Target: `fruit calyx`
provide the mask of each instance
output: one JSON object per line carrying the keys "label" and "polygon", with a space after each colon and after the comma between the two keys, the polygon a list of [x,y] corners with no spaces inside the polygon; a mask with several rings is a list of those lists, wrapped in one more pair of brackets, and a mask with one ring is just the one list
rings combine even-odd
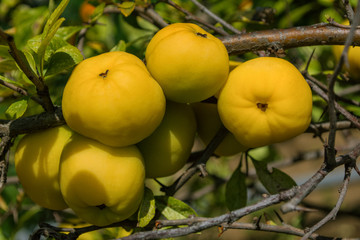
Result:
{"label": "fruit calyx", "polygon": [[265,112],[268,107],[268,104],[264,103],[257,103],[257,107],[262,111]]}
{"label": "fruit calyx", "polygon": [[101,210],[102,210],[107,207],[105,204],[103,204],[95,206],[100,209]]}
{"label": "fruit calyx", "polygon": [[207,38],[207,34],[205,33],[203,34],[199,32],[197,32],[196,35],[204,38]]}
{"label": "fruit calyx", "polygon": [[109,71],[108,69],[104,72],[99,74],[100,77],[105,78],[106,78]]}

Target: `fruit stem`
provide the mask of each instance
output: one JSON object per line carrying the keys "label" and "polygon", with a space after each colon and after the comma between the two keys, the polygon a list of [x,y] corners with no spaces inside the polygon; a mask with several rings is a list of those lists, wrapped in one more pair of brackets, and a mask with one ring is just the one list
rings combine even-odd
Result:
{"label": "fruit stem", "polygon": [[107,207],[106,206],[105,204],[100,204],[102,205],[95,206],[97,207],[101,210]]}
{"label": "fruit stem", "polygon": [[109,71],[108,68],[104,73],[101,73],[98,75],[104,78],[108,76],[107,75]]}
{"label": "fruit stem", "polygon": [[262,111],[265,112],[268,107],[268,104],[264,103],[257,103],[257,107]]}
{"label": "fruit stem", "polygon": [[195,34],[204,38],[207,38],[207,34],[205,33],[203,34],[198,32]]}

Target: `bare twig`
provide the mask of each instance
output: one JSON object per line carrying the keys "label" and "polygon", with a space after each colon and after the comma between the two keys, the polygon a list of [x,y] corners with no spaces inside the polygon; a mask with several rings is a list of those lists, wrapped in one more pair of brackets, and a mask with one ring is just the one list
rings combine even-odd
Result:
{"label": "bare twig", "polygon": [[[360,129],[360,123],[359,119],[344,108],[339,104],[336,101],[334,104],[335,109],[350,121],[351,121],[354,126],[359,129]],[[309,79],[308,78],[308,83],[314,92],[315,92],[326,101],[328,102],[329,101],[328,96],[324,91],[315,84]]]}
{"label": "bare twig", "polygon": [[[326,161],[331,165],[335,165],[335,158],[336,152],[335,148],[336,128],[336,123],[337,119],[335,105],[335,96],[334,87],[337,77],[341,70],[343,66],[344,61],[347,61],[347,55],[349,47],[353,41],[353,39],[355,34],[356,28],[360,20],[360,15],[358,12],[355,16],[354,21],[352,25],[349,33],[346,39],[344,48],[339,61],[335,68],[334,72],[331,76],[329,80],[328,87],[328,112],[329,116],[330,128],[327,147],[325,147],[326,155]],[[360,5],[360,0],[359,3]]]}
{"label": "bare twig", "polygon": [[173,0],[161,0],[161,2],[163,2],[173,7],[179,11],[185,14],[185,19],[188,21],[194,21],[199,23],[214,31],[219,34],[223,36],[227,36],[229,35],[227,32],[220,28],[214,26],[205,21],[204,21],[193,14],[180,6],[172,1]]}
{"label": "bare twig", "polygon": [[325,217],[312,227],[309,230],[302,238],[301,240],[305,240],[309,238],[312,234],[324,225],[331,220],[334,220],[344,200],[348,187],[350,181],[351,171],[353,168],[353,164],[346,164],[345,167],[345,175],[343,185],[341,189],[339,198],[335,206]]}
{"label": "bare twig", "polygon": [[196,161],[177,179],[171,186],[163,188],[162,189],[166,194],[170,196],[175,194],[195,173],[199,170],[199,165],[204,165],[207,161],[212,155],[214,151],[222,141],[226,135],[227,131],[223,125],[219,130],[218,132],[207,146],[204,151],[200,158]]}
{"label": "bare twig", "polygon": [[346,155],[336,157],[335,165],[329,168],[325,162],[319,170],[309,179],[305,183],[298,187],[298,191],[292,198],[289,202],[285,203],[281,208],[281,211],[284,213],[290,212],[296,210],[297,205],[316,188],[321,181],[325,178],[327,174],[333,170],[333,168],[345,164],[354,164],[359,156],[360,154],[360,144],[358,144],[353,150]]}
{"label": "bare twig", "polygon": [[[314,24],[316,25],[295,27],[286,29],[282,29],[266,30],[240,34],[219,38],[221,39],[231,55],[243,54],[247,52],[253,52],[261,50],[275,49],[286,49],[304,46],[325,45],[343,45],[351,29],[337,27],[327,23]],[[360,46],[360,29],[357,29],[354,36],[353,41],[351,44],[355,46]]]}
{"label": "bare twig", "polygon": [[8,150],[12,144],[11,137],[7,136],[5,136],[1,138],[0,147],[0,192],[4,187],[6,183],[7,178],[7,174],[9,162],[7,156],[6,157]]}
{"label": "bare twig", "polygon": [[346,13],[348,19],[350,23],[351,24],[352,24],[354,16],[354,10],[353,10],[351,5],[349,1],[350,0],[342,0],[341,2],[343,3],[344,9]]}
{"label": "bare twig", "polygon": [[231,31],[235,34],[239,34],[242,32],[240,31],[232,26],[232,25],[228,23],[218,16],[212,12],[207,8],[196,0],[191,0],[200,10],[216,21],[226,28]]}
{"label": "bare twig", "polygon": [[154,10],[153,6],[149,5],[151,6],[145,8],[143,7],[137,6],[136,5],[135,10],[139,15],[140,16],[152,23],[156,26],[160,28],[166,27],[169,24]]}
{"label": "bare twig", "polygon": [[26,89],[20,87],[15,85],[8,82],[6,82],[0,79],[0,84],[20,94],[24,96],[28,96],[33,100],[39,104],[41,105],[42,104],[42,100],[39,98],[35,96],[29,95]]}

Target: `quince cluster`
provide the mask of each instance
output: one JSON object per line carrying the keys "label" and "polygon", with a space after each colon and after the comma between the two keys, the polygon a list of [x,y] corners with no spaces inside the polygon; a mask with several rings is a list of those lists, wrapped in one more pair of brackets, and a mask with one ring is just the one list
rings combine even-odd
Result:
{"label": "quince cluster", "polygon": [[[75,67],[63,91],[62,107],[63,115],[67,125],[27,135],[19,142],[15,156],[16,171],[25,191],[34,202],[46,208],[57,210],[71,208],[77,216],[94,225],[103,226],[129,218],[136,212],[144,195],[144,179],[169,176],[183,168],[189,158],[196,134],[208,145],[222,124],[230,131],[214,153],[222,156],[231,155],[248,149],[289,139],[301,133],[308,127],[311,117],[311,91],[305,80],[293,65],[282,59],[266,57],[250,60],[237,66],[229,75],[229,57],[226,49],[221,41],[195,24],[185,23],[176,23],[161,29],[150,41],[145,54],[146,64],[134,55],[124,52],[110,52],[86,59]],[[217,104],[201,102],[213,96],[218,98]]]}

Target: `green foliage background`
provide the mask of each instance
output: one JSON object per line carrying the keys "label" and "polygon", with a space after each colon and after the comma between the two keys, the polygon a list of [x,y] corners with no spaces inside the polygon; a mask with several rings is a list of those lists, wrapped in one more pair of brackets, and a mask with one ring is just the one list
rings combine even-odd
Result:
{"label": "green foliage background", "polygon": [[[61,1],[29,0],[2,0],[0,6],[0,27],[13,36],[17,47],[21,50],[34,72],[40,72],[49,88],[52,100],[56,105],[60,105],[63,89],[73,67],[83,59],[105,52],[115,50],[127,51],[143,59],[147,44],[158,28],[133,13],[129,17],[122,14],[106,14],[93,16],[94,23],[97,19],[97,24],[89,25],[83,23],[79,15],[79,9],[82,1],[71,0],[61,16],[64,20],[53,33],[44,34],[44,27],[51,13]],[[240,30],[250,31],[308,25],[324,22],[331,18],[338,22],[342,21],[344,13],[338,5],[338,1],[328,0],[307,1],[283,0],[219,0],[200,1],[216,14]],[[158,208],[165,209],[164,217],[169,218],[186,217],[196,213],[200,216],[211,217],[246,205],[245,187],[255,183],[245,177],[239,169],[240,160],[223,158],[210,160],[207,165],[210,176],[204,179],[197,178],[187,187],[183,194],[189,196],[208,185],[216,186],[213,192],[187,203],[193,208],[184,207],[176,199],[159,196],[154,197]],[[65,216],[69,213],[55,213],[33,204],[23,191],[19,184],[9,184],[1,191],[0,202],[0,239],[25,239],[28,234],[34,231],[40,222],[54,223],[56,214]],[[39,113],[43,111],[42,107],[30,98],[37,93],[35,87],[17,67],[15,62],[8,53],[8,48],[4,42],[0,42],[0,80],[9,82],[27,89],[30,96],[23,96],[0,85],[0,119],[14,119]],[[309,72],[325,82],[326,74],[332,73],[336,62],[329,46],[318,46],[316,47],[305,47],[287,50],[286,58],[302,70],[305,66],[313,50],[316,50],[310,65]],[[280,171],[267,172],[266,164],[279,159],[278,153],[270,146],[250,153],[257,171],[264,177],[260,180],[271,194],[278,191],[277,187],[266,184],[272,178],[280,181],[280,185],[287,188],[295,184],[289,176]],[[154,9],[168,22],[186,22],[185,15],[164,3],[159,2]],[[313,119],[317,121],[326,120],[326,116],[322,115],[326,103],[318,97],[314,96]],[[176,3],[201,18],[207,18],[188,0],[177,0]],[[82,53],[77,48],[78,33],[88,27]],[[256,57],[251,53],[238,56],[231,56],[232,60],[243,61]],[[13,163],[13,148],[10,155],[9,179],[16,176]],[[154,182],[148,183],[156,195],[159,190]],[[336,88],[341,89],[347,85],[340,80]],[[351,111],[360,115],[359,108],[351,106]],[[135,1],[140,6],[151,1]],[[272,13],[266,15],[266,19],[262,19],[262,13],[266,11]],[[98,6],[98,10],[101,14],[102,6],[93,1]],[[359,96],[354,95],[349,97],[359,100]],[[230,179],[229,184],[224,184],[224,179]],[[241,194],[238,200],[232,194]],[[147,219],[141,218],[145,227]],[[252,196],[252,202],[260,196]],[[148,199],[155,202],[151,194]],[[171,182],[171,178],[162,181]],[[49,42],[44,42],[49,35]],[[283,186],[281,181],[287,182]],[[147,216],[147,212],[141,214]]]}

